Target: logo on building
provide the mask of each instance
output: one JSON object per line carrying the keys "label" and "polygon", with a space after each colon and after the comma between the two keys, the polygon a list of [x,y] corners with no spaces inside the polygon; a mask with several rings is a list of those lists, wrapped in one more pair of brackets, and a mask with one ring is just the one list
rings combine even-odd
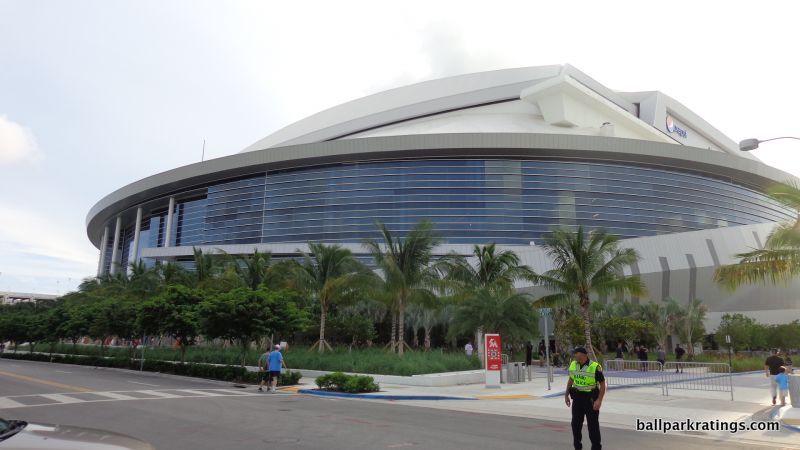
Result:
{"label": "logo on building", "polygon": [[688,137],[687,131],[675,125],[674,119],[670,115],[666,115],[666,128],[669,133],[673,133],[677,134],[684,139]]}

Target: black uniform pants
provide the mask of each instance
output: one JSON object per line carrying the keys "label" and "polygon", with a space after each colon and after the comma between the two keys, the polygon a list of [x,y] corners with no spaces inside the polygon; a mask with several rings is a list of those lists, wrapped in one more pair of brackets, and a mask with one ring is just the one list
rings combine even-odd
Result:
{"label": "black uniform pants", "polygon": [[599,411],[593,410],[593,402],[596,396],[591,394],[576,393],[572,397],[572,418],[571,423],[572,427],[574,448],[578,450],[582,449],[582,430],[584,419],[586,417],[587,426],[592,450],[601,450],[601,437],[599,423]]}

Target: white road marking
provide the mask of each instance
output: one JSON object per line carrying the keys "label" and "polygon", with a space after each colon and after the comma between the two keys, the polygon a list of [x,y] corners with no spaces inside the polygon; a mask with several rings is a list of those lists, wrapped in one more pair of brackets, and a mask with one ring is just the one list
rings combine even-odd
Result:
{"label": "white road marking", "polygon": [[134,397],[118,393],[112,392],[92,392],[92,394],[110,398],[110,399],[121,400],[135,400],[139,398],[135,397]]}
{"label": "white road marking", "polygon": [[[103,398],[99,399],[84,400],[65,394],[31,394],[6,397],[0,397],[0,410],[15,408],[50,406],[61,404],[102,402],[128,400],[149,400],[215,397],[250,396],[259,396],[256,392],[223,388],[210,390],[176,389],[167,389],[172,392],[166,392],[162,390],[144,390],[108,392],[100,392],[96,391],[88,392]],[[24,397],[39,402],[34,404],[24,404],[14,399]],[[128,395],[134,393],[140,393],[150,396],[145,398]],[[43,398],[58,402],[59,403],[41,403]]]}
{"label": "white road marking", "polygon": [[65,395],[59,394],[37,394],[41,397],[56,401],[60,403],[77,403],[86,402],[83,400]]}
{"label": "white road marking", "polygon": [[232,394],[237,395],[255,395],[255,393],[246,391],[247,390],[242,389],[238,390],[230,389],[214,389],[214,391],[218,391]]}
{"label": "white road marking", "polygon": [[133,381],[127,380],[130,384],[131,383],[148,386],[155,387],[161,386],[160,385],[145,383]]}
{"label": "white road marking", "polygon": [[27,405],[25,405],[8,398],[0,398],[0,409],[7,409],[12,408],[23,407]]}
{"label": "white road marking", "polygon": [[156,397],[165,398],[181,398],[181,396],[168,393],[159,391],[149,390],[140,390],[142,391],[137,391],[141,393],[142,393]]}
{"label": "white road marking", "polygon": [[196,395],[207,396],[223,396],[224,394],[217,393],[213,392],[196,390],[191,390],[183,389],[181,390],[176,390],[174,391],[180,392],[184,392]]}
{"label": "white road marking", "polygon": [[72,372],[57,370],[55,370],[55,372],[60,373],[71,374]]}

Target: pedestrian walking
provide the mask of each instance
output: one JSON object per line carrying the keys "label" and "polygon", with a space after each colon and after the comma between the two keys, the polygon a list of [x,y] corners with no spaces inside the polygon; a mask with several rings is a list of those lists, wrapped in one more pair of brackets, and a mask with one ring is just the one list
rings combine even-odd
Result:
{"label": "pedestrian walking", "polygon": [[616,352],[616,356],[615,354],[616,359],[620,360],[624,359],[624,350],[622,342],[621,341],[617,343]]}
{"label": "pedestrian walking", "polygon": [[770,380],[770,391],[772,398],[772,405],[776,404],[778,385],[775,377],[780,373],[780,369],[786,362],[777,354],[779,353],[777,349],[772,349],[771,354],[765,361],[765,369],[766,375]]}
{"label": "pedestrian walking", "polygon": [[779,373],[775,376],[776,384],[778,385],[780,401],[781,401],[781,406],[786,406],[786,397],[788,396],[789,386],[789,380],[787,374],[787,367],[783,366],[779,368]]}
{"label": "pedestrian walking", "polygon": [[683,373],[683,365],[681,362],[683,357],[685,353],[685,351],[681,346],[680,344],[677,344],[674,351],[676,359],[676,368],[675,372],[677,373],[679,372]]}
{"label": "pedestrian walking", "polygon": [[645,346],[641,346],[639,347],[638,356],[637,354],[639,361],[640,359],[640,371],[646,371],[648,370],[647,365],[648,358],[648,354],[647,350]]}
{"label": "pedestrian walking", "polygon": [[582,449],[582,429],[585,417],[592,450],[598,450],[602,449],[599,421],[599,415],[606,390],[606,384],[601,365],[589,359],[586,349],[582,347],[576,347],[573,352],[573,359],[569,366],[569,377],[566,388],[565,401],[567,407],[572,407],[572,418],[571,423],[573,435],[573,444],[575,449]]}
{"label": "pedestrian walking", "polygon": [[467,343],[464,348],[467,357],[472,357],[474,349],[471,343],[472,342],[467,342]]}
{"label": "pedestrian walking", "polygon": [[659,370],[663,372],[666,359],[666,353],[664,349],[660,346],[658,346],[657,351],[657,360],[660,364]]}
{"label": "pedestrian walking", "polygon": [[259,384],[258,391],[263,391],[263,385],[269,383],[269,353],[268,349],[258,358]]}
{"label": "pedestrian walking", "polygon": [[286,367],[284,359],[281,353],[281,349],[280,345],[275,345],[274,350],[268,355],[269,372],[271,383],[271,393],[275,393],[279,377],[281,373],[281,369]]}

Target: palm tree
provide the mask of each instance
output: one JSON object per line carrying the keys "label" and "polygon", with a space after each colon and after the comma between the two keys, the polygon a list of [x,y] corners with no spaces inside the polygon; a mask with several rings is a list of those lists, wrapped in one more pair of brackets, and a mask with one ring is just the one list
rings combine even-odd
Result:
{"label": "palm tree", "polygon": [[666,351],[668,350],[667,344],[667,340],[669,336],[678,331],[682,309],[680,305],[673,299],[667,299],[666,303],[660,303],[652,302],[640,305],[638,314],[641,319],[646,321],[652,325],[652,332],[657,343]]}
{"label": "palm tree", "polygon": [[373,240],[365,241],[364,245],[371,253],[376,264],[383,272],[383,281],[388,293],[392,295],[392,339],[389,344],[393,352],[396,348],[399,355],[403,355],[406,344],[404,340],[404,330],[405,308],[410,301],[423,301],[434,296],[431,290],[437,283],[438,278],[437,271],[430,266],[433,247],[439,243],[439,239],[434,235],[432,222],[424,220],[416,225],[404,239],[396,239],[384,223],[377,223],[383,243]]}
{"label": "palm tree", "polygon": [[693,360],[694,354],[694,344],[705,332],[704,322],[707,310],[707,307],[698,299],[690,299],[685,307],[680,308],[676,322],[676,329],[678,336],[687,346],[687,357]]}
{"label": "palm tree", "polygon": [[202,249],[194,247],[193,252],[195,267],[195,274],[196,282],[201,285],[210,280],[216,275],[219,270],[218,258],[213,255],[208,253],[204,253]]}
{"label": "palm tree", "polygon": [[522,265],[519,256],[511,250],[497,251],[495,243],[491,243],[484,246],[474,245],[473,250],[473,256],[476,262],[474,265],[461,255],[451,254],[437,264],[437,268],[443,271],[448,279],[458,283],[463,287],[508,288],[512,287],[517,280],[534,280],[536,275],[528,266]]}
{"label": "palm tree", "polygon": [[496,289],[481,287],[465,300],[459,304],[455,312],[451,326],[451,332],[460,333],[473,331],[479,328],[496,332],[508,337],[509,340],[523,340],[532,338],[538,331],[538,316],[528,294],[516,292],[512,289]]}
{"label": "palm tree", "polygon": [[794,221],[783,223],[776,227],[767,238],[764,248],[736,255],[738,263],[718,268],[715,272],[715,281],[732,290],[742,284],[764,283],[768,282],[773,284],[784,283],[789,281],[800,273],[800,186],[792,182],[777,185],[768,190],[768,194],[775,200],[796,211],[798,215]]}
{"label": "palm tree", "polygon": [[247,286],[254,290],[258,288],[262,283],[266,281],[271,267],[271,252],[260,253],[256,248],[252,255],[246,258],[241,258],[237,261],[236,268],[240,270],[240,275]]}
{"label": "palm tree", "polygon": [[590,295],[594,294],[603,295],[614,293],[620,294],[643,295],[645,291],[644,285],[638,276],[622,276],[624,267],[635,263],[640,257],[634,249],[619,248],[619,238],[601,229],[596,229],[586,233],[581,225],[574,233],[563,229],[556,229],[544,239],[543,247],[552,261],[554,268],[537,277],[539,283],[553,293],[538,300],[543,303],[567,302],[571,299],[577,298],[581,309],[584,326],[585,342],[591,358],[596,358],[591,338]]}
{"label": "palm tree", "polygon": [[320,243],[308,243],[310,254],[304,254],[304,261],[296,271],[297,284],[307,291],[318,301],[320,308],[320,330],[319,339],[311,348],[318,347],[319,352],[324,352],[325,348],[333,350],[325,339],[325,325],[328,307],[332,304],[357,299],[361,292],[359,288],[370,282],[373,274],[352,255],[351,251],[338,245],[327,245]]}
{"label": "palm tree", "polygon": [[[474,245],[473,250],[474,265],[467,259],[460,255],[450,254],[436,265],[453,287],[456,292],[456,297],[465,297],[473,294],[476,288],[499,289],[511,289],[517,281],[525,280],[534,281],[537,275],[526,265],[522,265],[519,256],[511,250],[497,251],[495,243],[491,243],[484,246]],[[474,331],[479,358],[483,360],[483,329],[479,328]]]}

